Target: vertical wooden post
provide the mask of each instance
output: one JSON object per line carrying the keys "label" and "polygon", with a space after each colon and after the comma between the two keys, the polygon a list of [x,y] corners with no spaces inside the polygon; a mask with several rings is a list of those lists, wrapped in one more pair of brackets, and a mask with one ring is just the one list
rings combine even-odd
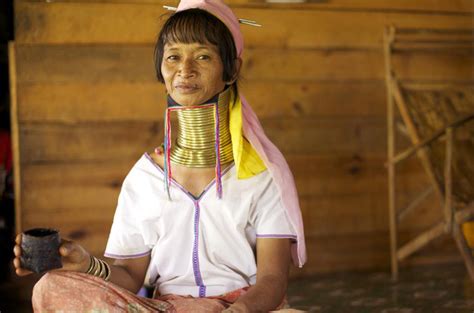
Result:
{"label": "vertical wooden post", "polygon": [[16,69],[15,46],[14,41],[10,41],[8,44],[9,68],[10,94],[10,107],[11,129],[12,143],[13,165],[14,194],[15,200],[15,229],[16,233],[22,232],[21,209],[21,185],[20,181],[21,177],[20,172],[20,154],[19,135],[18,118],[17,95]]}
{"label": "vertical wooden post", "polygon": [[452,227],[452,216],[453,218],[452,211],[452,168],[451,163],[452,165],[453,143],[453,131],[454,131],[452,127],[448,127],[446,130],[446,138],[445,167],[444,171],[445,187],[444,185],[445,193],[444,213],[445,217],[445,231],[451,233]]}
{"label": "vertical wooden post", "polygon": [[391,266],[392,280],[398,280],[397,238],[397,218],[395,192],[395,164],[393,161],[395,154],[395,143],[394,120],[394,107],[391,87],[392,74],[390,54],[390,50],[393,43],[395,32],[395,28],[391,26],[386,28],[384,36],[384,50],[385,72],[387,99],[387,138],[388,170],[388,195],[389,217],[390,241]]}

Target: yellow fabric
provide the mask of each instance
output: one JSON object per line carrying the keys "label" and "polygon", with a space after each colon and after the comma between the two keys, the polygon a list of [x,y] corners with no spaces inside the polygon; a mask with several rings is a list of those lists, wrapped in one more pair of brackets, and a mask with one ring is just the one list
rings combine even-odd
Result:
{"label": "yellow fabric", "polygon": [[467,223],[463,223],[462,226],[463,232],[467,242],[470,248],[474,248],[474,222],[465,222]]}
{"label": "yellow fabric", "polygon": [[243,135],[242,124],[242,104],[240,98],[235,93],[232,88],[230,98],[230,103],[229,120],[234,160],[237,171],[237,178],[242,179],[249,178],[266,170],[266,167],[263,161],[255,150]]}

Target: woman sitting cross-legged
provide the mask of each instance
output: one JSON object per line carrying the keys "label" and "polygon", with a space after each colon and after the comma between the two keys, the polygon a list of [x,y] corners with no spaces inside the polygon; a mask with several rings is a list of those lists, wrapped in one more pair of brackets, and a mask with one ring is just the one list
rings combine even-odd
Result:
{"label": "woman sitting cross-legged", "polygon": [[[290,260],[301,267],[306,260],[302,219],[293,177],[283,156],[265,135],[255,114],[237,87],[238,76],[242,63],[243,40],[238,20],[230,9],[220,0],[183,0],[164,25],[159,35],[155,51],[157,77],[165,86],[168,94],[163,145],[151,153],[145,153],[132,168],[123,184],[104,256],[114,259],[111,265],[92,256],[78,243],[64,240],[60,248],[64,268],[45,274],[33,289],[33,310],[40,312],[69,311],[148,312],[265,312],[284,308]],[[21,234],[17,238],[14,263],[18,276],[30,274],[20,266]],[[144,283],[155,286],[154,298],[145,298],[135,295]]]}

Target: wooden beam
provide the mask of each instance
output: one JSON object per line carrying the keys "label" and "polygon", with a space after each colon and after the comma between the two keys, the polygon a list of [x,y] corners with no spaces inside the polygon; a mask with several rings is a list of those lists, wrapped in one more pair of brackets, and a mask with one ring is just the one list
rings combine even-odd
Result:
{"label": "wooden beam", "polygon": [[454,127],[446,127],[446,144],[445,153],[444,176],[444,213],[446,232],[450,233],[452,229],[453,213],[454,210],[452,196],[453,196],[452,183],[452,172],[453,146],[453,135]]}
{"label": "wooden beam", "polygon": [[[227,0],[226,3],[233,8],[244,8],[248,7],[255,8],[294,9],[319,10],[367,11],[372,12],[386,12],[425,13],[452,14],[467,14],[474,12],[473,3],[469,0],[455,0],[451,1],[425,0],[411,1],[403,0],[399,1],[383,0],[361,0],[357,1],[345,0],[335,0],[329,1],[325,0],[319,1],[299,3],[269,3],[264,0]],[[125,4],[145,5],[146,4],[157,4],[156,0],[55,0],[55,2],[70,3],[96,3]],[[159,4],[172,6],[176,6],[176,1],[170,0],[164,0]],[[20,0],[23,2],[41,2],[44,0]]]}
{"label": "wooden beam", "polygon": [[[448,83],[452,82],[456,83],[461,81],[472,81],[473,77],[472,70],[469,74],[466,69],[462,69],[462,66],[458,62],[462,60],[465,66],[469,67],[470,71],[474,63],[472,56],[473,50],[460,51],[457,55],[442,52],[426,51],[427,52],[412,51],[404,53],[397,53],[392,58],[392,66],[395,71],[397,81],[415,80],[419,80]],[[422,71],[417,73],[416,71]]]}
{"label": "wooden beam", "polygon": [[406,126],[402,123],[401,122],[397,122],[396,125],[396,129],[399,133],[408,138],[409,138],[409,136]]}
{"label": "wooden beam", "polygon": [[[54,122],[70,123],[91,122],[145,121],[150,122],[162,119],[166,100],[166,93],[163,86],[155,82],[136,83],[132,82],[107,82],[99,83],[83,82],[55,83],[44,82],[40,83],[23,83],[18,85],[19,94],[18,103],[21,108],[18,113],[20,123],[39,122],[49,123]],[[248,82],[244,80],[239,83],[239,87],[249,102],[259,118],[313,117],[317,118],[364,117],[379,118],[386,115],[385,108],[380,105],[385,96],[383,81],[363,81],[341,82],[334,81],[318,82],[284,82],[256,81]],[[346,100],[349,95],[352,101]]]}
{"label": "wooden beam", "polygon": [[429,243],[429,242],[445,233],[445,224],[446,223],[442,222],[435,225],[415,238],[404,245],[397,251],[397,258],[399,261],[403,260],[407,257],[413,253],[417,251]]}
{"label": "wooden beam", "polygon": [[[52,223],[59,224],[63,223],[68,224],[75,222],[79,224],[84,224],[88,222],[101,223],[107,228],[111,225],[120,189],[120,183],[117,187],[107,183],[101,184],[94,180],[90,185],[75,185],[65,183],[63,187],[57,185],[47,188],[38,184],[32,184],[27,190],[31,193],[31,197],[24,202],[25,208],[27,204],[29,209],[23,216],[25,223],[35,223],[40,226]],[[384,205],[387,201],[385,193],[371,194],[367,192],[358,194],[305,196],[299,197],[305,226],[305,236],[319,236],[342,235],[351,236],[351,234],[387,231],[387,212],[381,212],[380,207]],[[405,231],[418,232],[429,226],[428,222],[438,217],[431,213],[426,214],[422,222],[418,223],[411,221],[404,226]],[[401,194],[399,198],[408,198],[407,194]],[[426,205],[420,208],[426,210],[430,205]],[[360,216],[367,216],[361,220]],[[128,172],[124,171],[124,175]]]}
{"label": "wooden beam", "polygon": [[8,45],[9,72],[10,94],[10,115],[11,129],[12,143],[13,165],[13,175],[15,200],[15,232],[19,234],[22,230],[22,210],[21,201],[23,195],[21,185],[21,165],[20,161],[21,157],[20,152],[20,134],[18,116],[17,89],[17,69],[15,43],[11,40]]}
{"label": "wooden beam", "polygon": [[[145,151],[152,149],[162,143],[162,122],[136,121],[124,122],[90,122],[66,124],[62,123],[33,123],[23,124],[21,129],[22,143],[21,141],[22,163],[67,162],[81,161],[120,160],[127,160],[136,158]],[[369,155],[380,155],[385,148],[384,144],[385,128],[384,123],[377,118],[355,118],[351,116],[337,119],[331,118],[287,118],[283,119],[279,118],[262,119],[261,122],[269,138],[286,154],[318,154],[322,156],[347,155],[352,155],[363,152]],[[319,144],[308,144],[308,142],[316,142]],[[348,142],[344,146],[340,142]]]}
{"label": "wooden beam", "polygon": [[400,153],[395,156],[392,161],[396,164],[408,158],[416,153],[421,149],[432,143],[432,142],[445,135],[445,134],[449,128],[456,128],[460,126],[473,119],[474,119],[474,112],[460,117],[454,121],[450,123],[443,128],[437,131],[428,138],[424,139],[425,140],[419,142],[415,145]]}
{"label": "wooden beam", "polygon": [[[119,83],[155,83],[156,79],[153,57],[153,46],[121,45],[17,45],[17,80],[19,84],[28,83],[69,84],[73,83],[90,84]],[[377,50],[292,50],[260,49],[247,49],[243,59],[242,75],[249,83],[257,81],[262,82],[329,82],[380,81],[384,79],[384,55]],[[440,80],[455,81],[472,79],[472,67],[474,63],[472,56],[464,56],[456,58],[432,55],[424,56],[410,55],[394,60],[393,67],[398,69],[398,80]]]}
{"label": "wooden beam", "polygon": [[434,190],[433,186],[430,186],[422,192],[411,202],[404,208],[398,212],[397,217],[397,221],[399,222],[410,212],[426,199],[426,197],[430,195]]}
{"label": "wooden beam", "polygon": [[428,52],[430,53],[437,52],[443,52],[453,54],[455,55],[460,54],[472,53],[474,49],[474,42],[469,42],[465,43],[461,42],[448,43],[444,44],[439,42],[433,43],[407,42],[400,42],[393,45],[393,51],[401,52],[402,51]]}
{"label": "wooden beam", "polygon": [[387,103],[387,159],[389,160],[388,171],[388,198],[389,220],[390,242],[391,271],[393,280],[398,280],[398,263],[396,255],[398,245],[397,230],[397,219],[395,190],[395,164],[391,162],[395,153],[395,140],[394,109],[392,85],[390,83],[392,77],[391,46],[393,42],[395,34],[395,28],[393,26],[385,28],[384,39],[384,56]]}
{"label": "wooden beam", "polygon": [[[344,9],[348,2],[337,10],[310,10],[321,6],[305,3],[300,6],[268,5],[252,7],[236,7],[235,12],[237,16],[255,20],[262,24],[261,28],[243,26],[242,29],[247,47],[288,48],[340,47],[381,48],[383,29],[386,25],[394,24],[405,27],[431,27],[435,25],[440,28],[472,28],[472,14],[455,14],[435,13],[438,6],[447,7],[451,6],[438,1],[436,5],[427,6],[429,13],[391,11],[382,9],[388,2],[381,6],[375,0],[370,4],[381,9],[374,9],[353,1],[354,5],[360,8],[356,10]],[[15,12],[15,39],[18,43],[85,44],[154,44],[159,29],[165,18],[161,16],[167,12],[162,6],[163,2],[144,3],[81,2],[38,1],[36,2],[16,1]],[[406,1],[399,7],[423,7],[414,1],[410,4]],[[354,26],[357,30],[357,36],[354,36]]]}
{"label": "wooden beam", "polygon": [[[391,11],[416,12],[438,12],[443,14],[454,13],[464,14],[474,11],[473,5],[470,0],[457,0],[446,2],[441,2],[437,0],[419,0],[415,2],[402,0],[397,1],[385,0],[360,0],[356,2],[349,0],[337,0],[327,1],[325,0],[306,3],[269,3],[264,0],[227,0],[226,2],[231,8],[248,7],[281,8],[285,9],[289,8],[329,9],[338,10],[354,10]],[[120,4],[120,3],[141,5],[146,4],[156,4],[156,0],[55,0],[55,2],[72,3],[103,3]],[[170,0],[164,0],[162,5],[176,6],[176,1]],[[41,2],[44,0],[15,0],[17,1],[34,3],[35,2]]]}
{"label": "wooden beam", "polygon": [[[334,198],[362,195],[367,196],[370,200],[370,194],[386,196],[386,173],[383,164],[385,153],[377,156],[366,155],[336,154],[321,155],[313,154],[304,155],[292,154],[287,154],[286,158],[292,171],[298,186],[298,192],[301,197]],[[79,188],[91,188],[90,194],[95,190],[108,190],[112,192],[120,187],[124,178],[141,154],[126,159],[116,160],[109,159],[83,160],[74,159],[59,161],[28,163],[24,164],[22,168],[24,176],[29,178],[22,183],[24,190],[30,194],[28,208],[36,204],[36,208],[60,207],[56,201],[54,206],[50,197],[59,196],[62,191],[73,190]],[[400,193],[399,201],[406,202],[413,197],[413,193],[422,192],[421,186],[427,183],[426,176],[416,160],[410,160],[398,173],[398,182],[411,193]],[[64,194],[60,201],[67,201],[68,196]],[[48,188],[52,191],[42,191]],[[95,194],[100,197],[100,191]],[[82,206],[78,202],[76,207]],[[46,192],[50,195],[46,198]],[[374,200],[377,205],[380,203]]]}
{"label": "wooden beam", "polygon": [[405,82],[401,81],[403,88],[407,90],[420,91],[428,91],[451,90],[457,90],[462,91],[470,88],[474,90],[474,76],[473,79],[465,81],[445,82],[441,81],[437,82],[415,82],[417,81]]}
{"label": "wooden beam", "polygon": [[[347,235],[333,236],[306,237],[309,262],[302,269],[298,269],[297,272],[306,277],[312,273],[326,271],[340,272],[346,270],[364,269],[368,271],[378,268],[383,269],[389,261],[389,254],[386,248],[389,244],[389,236],[388,232],[373,232],[369,233],[362,233],[352,234],[349,241]],[[423,266],[447,263],[451,264],[460,262],[461,258],[453,241],[450,237],[446,236],[445,238],[441,238],[432,244],[432,249],[427,249],[427,251],[421,255],[415,255],[403,263],[410,266]],[[400,232],[401,241],[412,235]],[[323,291],[325,286],[320,284],[321,291]]]}
{"label": "wooden beam", "polygon": [[[85,46],[81,45],[23,45],[18,48],[18,83],[56,83],[60,84],[77,83],[116,83],[120,82],[151,83],[157,82],[155,75],[153,59],[153,46],[149,45],[145,46],[129,45],[125,46],[116,45]],[[382,60],[378,51],[351,50],[347,51],[335,51],[289,50],[283,53],[279,50],[257,49],[247,49],[243,60],[242,75],[248,81],[294,82],[374,80],[382,80]],[[448,70],[443,68],[440,73],[446,76]],[[420,71],[425,65],[416,66],[416,60],[414,64]],[[467,67],[465,63],[459,63],[458,67]],[[301,60],[311,60],[311,62],[301,62]]]}
{"label": "wooden beam", "polygon": [[473,29],[471,24],[471,27],[450,29],[447,29],[436,26],[437,27],[431,27],[427,28],[421,27],[411,28],[401,27],[397,27],[397,38],[395,38],[395,41],[405,38],[404,35],[406,36],[408,35],[415,36],[419,35],[426,39],[426,35],[450,36],[464,36],[473,37]]}
{"label": "wooden beam", "polygon": [[22,166],[27,164],[51,162],[67,163],[97,161],[118,161],[138,159],[144,151],[151,150],[160,145],[162,141],[162,123],[156,122],[126,122],[122,123],[95,123],[65,124],[23,124],[20,131],[22,136],[21,149],[22,156],[21,158]]}
{"label": "wooden beam", "polygon": [[[404,97],[403,97],[396,79],[391,79],[391,86],[392,84],[394,98],[404,122],[410,135],[412,143],[415,145],[419,144],[421,141],[415,126],[409,114],[408,109]],[[435,191],[438,197],[440,204],[444,202],[442,193],[438,182],[435,178],[431,162],[428,156],[425,148],[421,148],[421,150],[417,150],[418,155],[425,170],[431,182],[435,188]]]}

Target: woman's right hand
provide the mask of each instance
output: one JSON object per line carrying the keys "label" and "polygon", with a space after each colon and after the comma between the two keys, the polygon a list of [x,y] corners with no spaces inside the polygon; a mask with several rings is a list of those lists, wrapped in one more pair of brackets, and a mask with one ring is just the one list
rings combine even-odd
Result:
{"label": "woman's right hand", "polygon": [[[61,244],[59,250],[61,257],[63,266],[60,270],[64,270],[80,272],[86,272],[90,264],[90,254],[80,245],[72,241],[61,239]],[[22,252],[21,247],[22,234],[17,234],[15,241],[14,253],[15,257],[13,261],[14,266],[16,274],[20,276],[25,276],[31,274],[32,272],[28,270],[21,267],[20,257]]]}

